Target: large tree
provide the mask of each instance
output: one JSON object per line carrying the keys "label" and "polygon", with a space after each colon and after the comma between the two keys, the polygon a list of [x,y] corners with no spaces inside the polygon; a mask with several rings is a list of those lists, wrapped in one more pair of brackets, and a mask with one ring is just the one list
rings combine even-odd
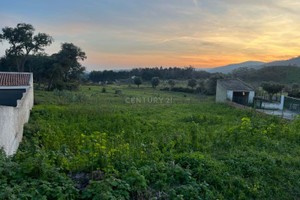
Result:
{"label": "large tree", "polygon": [[85,67],[84,67],[79,63],[80,59],[82,61],[86,59],[87,58],[85,52],[84,52],[78,47],[71,43],[63,43],[61,47],[61,49],[57,54],[53,54],[51,57],[54,62],[52,65],[51,69],[49,70],[50,78],[49,76],[48,90],[52,89],[53,87],[54,82],[63,84],[64,83],[78,81],[81,74],[85,71]]}
{"label": "large tree", "polygon": [[207,93],[210,95],[215,95],[216,93],[217,80],[220,79],[224,79],[224,75],[220,73],[216,73],[216,74],[211,75],[207,82]]}
{"label": "large tree", "polygon": [[23,72],[25,64],[30,54],[35,54],[39,52],[44,51],[44,47],[50,45],[53,41],[52,37],[45,33],[39,33],[36,35],[34,35],[35,28],[32,25],[23,23],[19,23],[15,28],[9,27],[5,27],[2,29],[2,33],[0,33],[0,40],[6,40],[11,45],[6,51],[6,57],[12,57],[15,61],[19,72]]}

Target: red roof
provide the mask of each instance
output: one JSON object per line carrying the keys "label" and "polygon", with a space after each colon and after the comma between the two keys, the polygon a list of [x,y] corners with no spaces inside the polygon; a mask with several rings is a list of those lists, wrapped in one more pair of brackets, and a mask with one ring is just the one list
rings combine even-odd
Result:
{"label": "red roof", "polygon": [[2,73],[1,71],[0,76],[0,86],[30,86],[30,82],[31,74],[27,73]]}

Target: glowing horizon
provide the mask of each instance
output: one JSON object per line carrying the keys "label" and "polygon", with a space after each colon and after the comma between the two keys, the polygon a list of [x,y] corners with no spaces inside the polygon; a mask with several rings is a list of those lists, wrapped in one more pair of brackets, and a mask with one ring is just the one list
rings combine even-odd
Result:
{"label": "glowing horizon", "polygon": [[[50,54],[58,51],[62,42],[71,42],[80,47],[86,52],[88,58],[83,64],[90,70],[115,69],[125,69],[137,67],[175,67],[193,66],[199,68],[208,68],[249,61],[257,61],[268,62],[276,60],[283,60],[299,56],[300,48],[300,16],[297,12],[300,8],[300,2],[289,0],[270,0],[266,2],[254,2],[250,0],[239,1],[235,0],[168,0],[162,1],[130,0],[126,1],[116,0],[104,0],[100,1],[92,0],[85,1],[81,0],[75,1],[43,1],[39,2],[33,1],[2,0],[2,5],[0,9],[0,28],[7,26],[15,27],[17,23],[23,22],[32,24],[36,28],[36,32],[44,32],[50,34],[56,41],[46,49],[46,53]],[[7,44],[3,43],[0,47],[0,57],[4,54]]]}

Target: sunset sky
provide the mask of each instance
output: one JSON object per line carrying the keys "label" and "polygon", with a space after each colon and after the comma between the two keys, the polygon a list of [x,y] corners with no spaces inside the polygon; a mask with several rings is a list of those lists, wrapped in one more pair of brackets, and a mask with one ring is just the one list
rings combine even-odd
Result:
{"label": "sunset sky", "polygon": [[[300,1],[294,0],[169,0],[53,0],[0,0],[0,28],[7,26],[15,27],[17,23],[30,23],[35,27],[37,32],[44,32],[49,34],[56,40],[51,46],[46,48],[46,52],[50,54],[58,51],[62,42],[71,42],[80,47],[86,52],[88,59],[83,63],[89,70],[120,69],[137,67],[172,66],[190,66],[205,68],[252,60],[269,62],[268,61],[288,59],[300,55]],[[3,56],[8,45],[4,42],[0,46],[0,56]]]}

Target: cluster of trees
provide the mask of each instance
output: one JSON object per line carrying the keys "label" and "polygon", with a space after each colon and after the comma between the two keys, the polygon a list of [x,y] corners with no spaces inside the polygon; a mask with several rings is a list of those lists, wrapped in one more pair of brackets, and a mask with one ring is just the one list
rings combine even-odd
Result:
{"label": "cluster of trees", "polygon": [[[160,84],[160,80],[159,77],[153,77],[151,80],[151,84],[154,89]],[[142,83],[142,79],[140,77],[136,76],[135,76],[133,80],[134,81],[134,85],[135,84],[139,87]]]}
{"label": "cluster of trees", "polygon": [[261,85],[263,89],[267,92],[268,92],[270,101],[272,101],[272,99],[273,95],[278,93],[281,92],[282,92],[282,91],[285,86],[281,84],[273,82],[263,82]]}
{"label": "cluster of trees", "polygon": [[78,61],[86,59],[85,53],[78,47],[71,43],[63,43],[59,52],[51,55],[50,56],[44,53],[44,47],[51,45],[53,41],[52,37],[45,33],[39,33],[34,35],[35,28],[31,24],[20,23],[15,28],[9,27],[2,28],[2,33],[0,33],[0,41],[7,41],[10,46],[6,51],[4,56],[0,59],[0,71],[7,71],[30,72],[34,73],[34,80],[40,88],[42,86],[48,90],[57,89],[74,89],[78,87],[79,82],[79,78],[86,69]]}
{"label": "cluster of trees", "polygon": [[100,82],[113,81],[123,79],[128,79],[134,76],[137,76],[146,81],[151,81],[153,77],[158,77],[158,78],[163,80],[176,79],[204,79],[209,78],[211,74],[209,72],[203,71],[198,71],[191,67],[181,68],[175,67],[165,68],[159,67],[161,68],[155,67],[157,68],[142,68],[125,71],[114,71],[110,70],[100,71],[92,71],[89,76],[89,79],[94,82]]}
{"label": "cluster of trees", "polygon": [[[183,92],[194,93],[194,92],[212,95],[216,93],[216,88],[217,80],[225,78],[225,76],[221,74],[213,74],[207,79],[189,79],[186,86],[191,88],[176,87],[175,89],[176,81],[173,79],[169,79],[167,82],[170,87],[171,88],[164,88],[161,90],[170,90],[174,91]],[[151,82],[152,87],[155,89],[160,83],[160,78],[158,77],[152,77]],[[133,79],[134,84],[138,85],[136,86],[138,87],[142,84],[143,80],[142,78],[138,76],[134,76]],[[193,89],[196,88],[195,90]]]}
{"label": "cluster of trees", "polygon": [[233,71],[230,75],[230,76],[235,77],[258,86],[263,82],[277,82],[283,84],[288,84],[290,85],[294,83],[300,84],[300,67],[294,66],[268,66],[259,69],[255,69],[244,67],[239,68],[234,70]]}
{"label": "cluster of trees", "polygon": [[288,95],[291,97],[300,98],[300,85],[298,84],[293,84],[291,88],[288,92]]}
{"label": "cluster of trees", "polygon": [[269,95],[270,100],[274,95],[283,91],[287,92],[289,96],[293,97],[300,98],[300,86],[299,88],[300,80],[300,67],[296,66],[268,66],[256,70],[251,68],[244,67],[236,69],[229,75],[232,77],[239,78],[257,87],[261,86]]}

